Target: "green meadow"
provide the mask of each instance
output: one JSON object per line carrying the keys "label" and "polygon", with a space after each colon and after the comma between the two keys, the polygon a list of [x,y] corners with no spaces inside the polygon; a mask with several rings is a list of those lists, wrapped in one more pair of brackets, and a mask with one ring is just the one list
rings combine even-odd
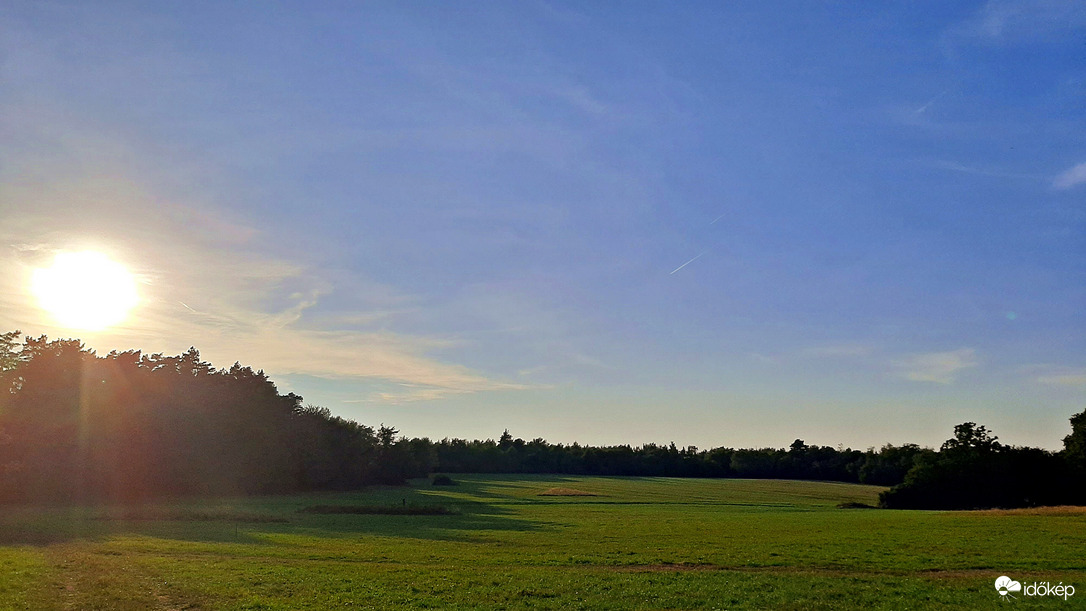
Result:
{"label": "green meadow", "polygon": [[838,508],[842,503],[873,504],[882,488],[838,483],[766,480],[454,475],[459,485],[436,487],[421,479],[404,488],[384,487],[360,492],[173,502],[135,507],[21,507],[0,509],[0,609],[382,609],[415,608],[613,609],[682,609],[1001,608],[993,582],[1001,574],[1023,582],[1071,583],[1077,590],[1071,599],[1018,596],[1012,603],[1024,607],[1081,608],[1086,596],[1086,513],[1074,508],[1008,511],[944,512]]}

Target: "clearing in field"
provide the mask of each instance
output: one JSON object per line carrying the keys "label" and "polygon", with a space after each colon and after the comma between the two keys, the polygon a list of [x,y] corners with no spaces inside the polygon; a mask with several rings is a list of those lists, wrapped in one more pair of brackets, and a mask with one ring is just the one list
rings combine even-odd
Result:
{"label": "clearing in field", "polygon": [[[594,477],[457,475],[458,486],[433,488],[423,479],[406,488],[382,487],[363,492],[180,502],[134,508],[7,507],[0,511],[0,609],[297,609],[370,608],[694,609],[991,608],[1000,603],[993,581],[1004,574],[1025,584],[1037,581],[1072,584],[1086,597],[1086,515],[1079,510],[1027,512],[946,512],[837,509],[842,503],[874,504],[880,488],[827,482]],[[1026,600],[1030,606],[1075,607],[1075,600]],[[556,488],[594,495],[543,495]],[[441,508],[412,513],[403,508]]]}

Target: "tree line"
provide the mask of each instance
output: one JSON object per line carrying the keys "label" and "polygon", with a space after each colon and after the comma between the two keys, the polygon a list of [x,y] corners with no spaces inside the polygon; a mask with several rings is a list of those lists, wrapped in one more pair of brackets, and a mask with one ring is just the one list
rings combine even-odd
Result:
{"label": "tree line", "polygon": [[864,450],[809,445],[797,438],[788,448],[737,449],[648,444],[596,447],[514,438],[507,430],[496,440],[406,438],[383,424],[376,428],[335,416],[326,408],[307,405],[295,393],[281,394],[265,373],[239,364],[220,370],[203,361],[195,347],[177,357],[131,351],[99,355],[75,339],[26,338],[19,344],[19,332],[0,334],[0,502],[134,500],[186,495],[255,494],[354,489],[373,484],[396,484],[432,473],[554,473],[588,475],[764,478],[828,480],[892,486],[880,499],[886,507],[956,508],[1086,502],[1086,412],[1072,418],[1073,431],[1061,453],[1002,445],[982,426],[965,422],[938,451],[912,444]]}
{"label": "tree line", "polygon": [[18,331],[0,335],[0,501],[53,501],[130,500],[183,495],[233,495],[355,488],[374,483],[401,482],[405,474],[395,429],[370,427],[332,415],[327,409],[303,405],[301,396],[280,393],[265,374],[236,363],[228,369],[215,369],[193,349],[176,357],[130,351],[100,356],[77,341],[27,337],[21,346],[17,345]]}
{"label": "tree line", "polygon": [[433,448],[437,471],[479,473],[558,473],[582,475],[764,478],[826,480],[883,485],[893,485],[901,482],[920,456],[934,452],[912,444],[901,446],[886,445],[878,451],[810,445],[797,438],[788,448],[737,449],[724,447],[703,450],[690,446],[647,444],[640,446],[622,445],[598,447],[594,446],[551,444],[540,438],[529,441],[513,437],[506,430],[498,440],[482,440],[444,439],[435,443],[425,439],[413,441]]}

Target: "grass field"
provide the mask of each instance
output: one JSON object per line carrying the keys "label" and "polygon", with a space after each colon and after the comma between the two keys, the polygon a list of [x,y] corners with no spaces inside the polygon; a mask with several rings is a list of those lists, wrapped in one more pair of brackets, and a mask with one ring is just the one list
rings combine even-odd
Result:
{"label": "grass field", "polygon": [[[183,502],[142,507],[14,508],[0,510],[0,609],[310,609],[377,608],[689,609],[996,608],[1003,604],[1069,609],[1086,607],[1086,514],[1073,508],[1055,511],[931,512],[836,508],[841,502],[874,503],[880,488],[845,484],[790,481],[456,475],[459,486],[433,487],[421,480],[409,488],[381,488],[355,493]],[[1078,590],[1071,599],[1026,597],[1004,604],[992,584],[1001,574],[1023,582],[1071,583]],[[412,515],[409,510],[438,506],[451,510],[449,515]],[[399,516],[372,512],[398,507]]]}

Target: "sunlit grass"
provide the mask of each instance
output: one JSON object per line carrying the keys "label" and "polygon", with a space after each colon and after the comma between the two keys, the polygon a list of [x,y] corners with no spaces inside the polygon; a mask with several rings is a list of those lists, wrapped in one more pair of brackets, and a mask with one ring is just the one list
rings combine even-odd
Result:
{"label": "sunlit grass", "polygon": [[[1086,515],[1079,513],[934,512],[836,509],[841,502],[874,503],[880,488],[834,483],[744,480],[457,475],[458,487],[433,487],[421,480],[409,488],[378,488],[365,492],[182,502],[128,509],[115,507],[6,509],[0,522],[7,547],[0,547],[0,608],[318,609],[347,608],[647,608],[958,608],[998,604],[993,584],[997,576],[1082,584],[1086,595]],[[457,511],[449,515],[311,514],[298,510],[318,505],[350,507],[441,506]],[[558,487],[596,496],[548,496],[540,494]]]}

